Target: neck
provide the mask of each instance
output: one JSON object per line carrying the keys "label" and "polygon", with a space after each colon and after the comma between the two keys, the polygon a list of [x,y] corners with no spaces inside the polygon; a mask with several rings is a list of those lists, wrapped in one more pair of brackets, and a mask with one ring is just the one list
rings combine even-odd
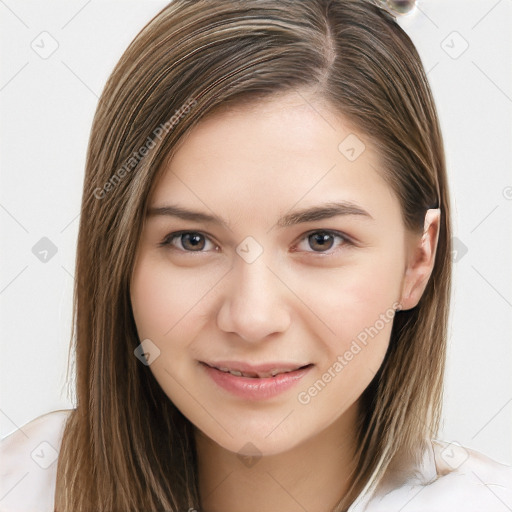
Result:
{"label": "neck", "polygon": [[356,445],[357,402],[350,409],[314,437],[309,439],[285,452],[252,459],[243,459],[237,454],[225,449],[196,429],[195,433],[198,462],[199,487],[202,512],[296,512],[301,509],[310,512],[331,512],[346,493],[350,484],[350,473],[354,466],[354,456]]}

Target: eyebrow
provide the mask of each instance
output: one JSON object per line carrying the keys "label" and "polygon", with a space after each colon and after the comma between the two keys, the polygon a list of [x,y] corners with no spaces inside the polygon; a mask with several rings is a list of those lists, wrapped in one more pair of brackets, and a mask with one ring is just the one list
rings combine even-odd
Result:
{"label": "eyebrow", "polygon": [[[369,212],[357,205],[353,203],[345,201],[331,202],[316,206],[288,213],[278,220],[277,227],[284,228],[299,224],[327,219],[339,216],[357,216],[369,219],[373,219]],[[229,223],[221,217],[216,215],[192,210],[176,205],[166,205],[148,208],[147,217],[158,216],[167,216],[176,217],[185,220],[223,225],[229,228]]]}

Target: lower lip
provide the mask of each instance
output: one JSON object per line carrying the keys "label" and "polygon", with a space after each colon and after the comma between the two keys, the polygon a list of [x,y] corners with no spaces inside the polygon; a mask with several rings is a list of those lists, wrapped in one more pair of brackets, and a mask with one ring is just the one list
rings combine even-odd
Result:
{"label": "lower lip", "polygon": [[239,377],[201,363],[201,365],[216,384],[240,398],[252,400],[263,400],[271,398],[291,388],[303,378],[311,369],[313,365],[290,372],[279,374],[274,377],[266,378],[261,378]]}

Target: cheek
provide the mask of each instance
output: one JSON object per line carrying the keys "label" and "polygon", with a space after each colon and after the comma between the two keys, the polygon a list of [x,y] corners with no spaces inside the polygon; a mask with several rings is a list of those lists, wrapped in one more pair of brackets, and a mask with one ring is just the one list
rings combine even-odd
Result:
{"label": "cheek", "polygon": [[156,379],[171,400],[180,403],[181,386],[176,382],[186,382],[187,373],[190,369],[190,362],[187,357],[187,348],[197,336],[202,327],[201,316],[201,309],[204,303],[201,299],[207,292],[211,284],[208,279],[204,280],[190,269],[175,268],[165,259],[143,254],[134,269],[131,285],[131,299],[134,318],[140,340],[150,339],[159,350],[159,354],[150,365],[150,369]]}
{"label": "cheek", "polygon": [[134,270],[131,288],[131,298],[134,317],[140,338],[161,339],[173,325],[175,321],[175,317],[179,312],[180,304],[175,291],[175,285],[171,287],[171,278],[165,272],[159,272],[158,266],[152,265],[150,260],[142,258]]}
{"label": "cheek", "polygon": [[[304,274],[296,281],[296,285],[300,290],[300,295],[311,309],[324,323],[326,328],[321,331],[330,339],[333,348],[342,349],[347,342],[361,331],[372,326],[380,319],[382,314],[389,316],[400,297],[401,279],[402,275],[399,260],[386,262],[385,258],[377,258],[372,256],[353,264],[335,269],[331,272],[319,272],[310,275]],[[379,321],[378,326],[382,327]]]}
{"label": "cheek", "polygon": [[343,413],[359,399],[374,377],[383,362],[389,343],[393,323],[394,313],[393,309],[388,309],[386,313],[355,315],[345,322],[343,335],[323,339],[325,352],[314,375],[299,388],[296,398],[299,404],[304,407],[306,412],[311,410],[322,411],[322,418],[330,421],[332,417]]}
{"label": "cheek", "polygon": [[196,268],[174,267],[165,258],[142,255],[134,269],[131,285],[131,300],[134,317],[140,338],[149,338],[165,347],[171,343],[175,344],[178,339],[183,345],[200,330],[205,315],[203,310],[208,301],[208,295],[222,276],[217,270],[200,271]]}
{"label": "cheek", "polygon": [[[386,266],[386,258],[373,258],[362,263],[341,269],[331,273],[315,275],[314,283],[308,279],[302,279],[302,296],[307,298],[309,306],[327,327],[315,332],[324,345],[323,357],[319,361],[319,372],[315,376],[316,381],[306,383],[311,387],[301,389],[303,401],[299,398],[299,402],[305,404],[314,399],[319,406],[332,407],[333,402],[342,408],[349,406],[358,398],[371,381],[383,361],[389,343],[400,287],[400,264],[390,260]],[[321,392],[322,397],[315,398]]]}

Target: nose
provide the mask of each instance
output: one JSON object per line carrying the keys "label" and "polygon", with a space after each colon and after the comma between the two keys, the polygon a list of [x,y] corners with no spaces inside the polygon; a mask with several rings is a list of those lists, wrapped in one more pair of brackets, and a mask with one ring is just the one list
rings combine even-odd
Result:
{"label": "nose", "polygon": [[233,333],[247,342],[257,342],[265,339],[272,334],[285,332],[290,327],[290,313],[287,306],[286,297],[287,288],[267,265],[262,257],[251,263],[247,263],[241,259],[236,262],[231,272],[230,283],[217,316],[217,326],[226,333]]}

